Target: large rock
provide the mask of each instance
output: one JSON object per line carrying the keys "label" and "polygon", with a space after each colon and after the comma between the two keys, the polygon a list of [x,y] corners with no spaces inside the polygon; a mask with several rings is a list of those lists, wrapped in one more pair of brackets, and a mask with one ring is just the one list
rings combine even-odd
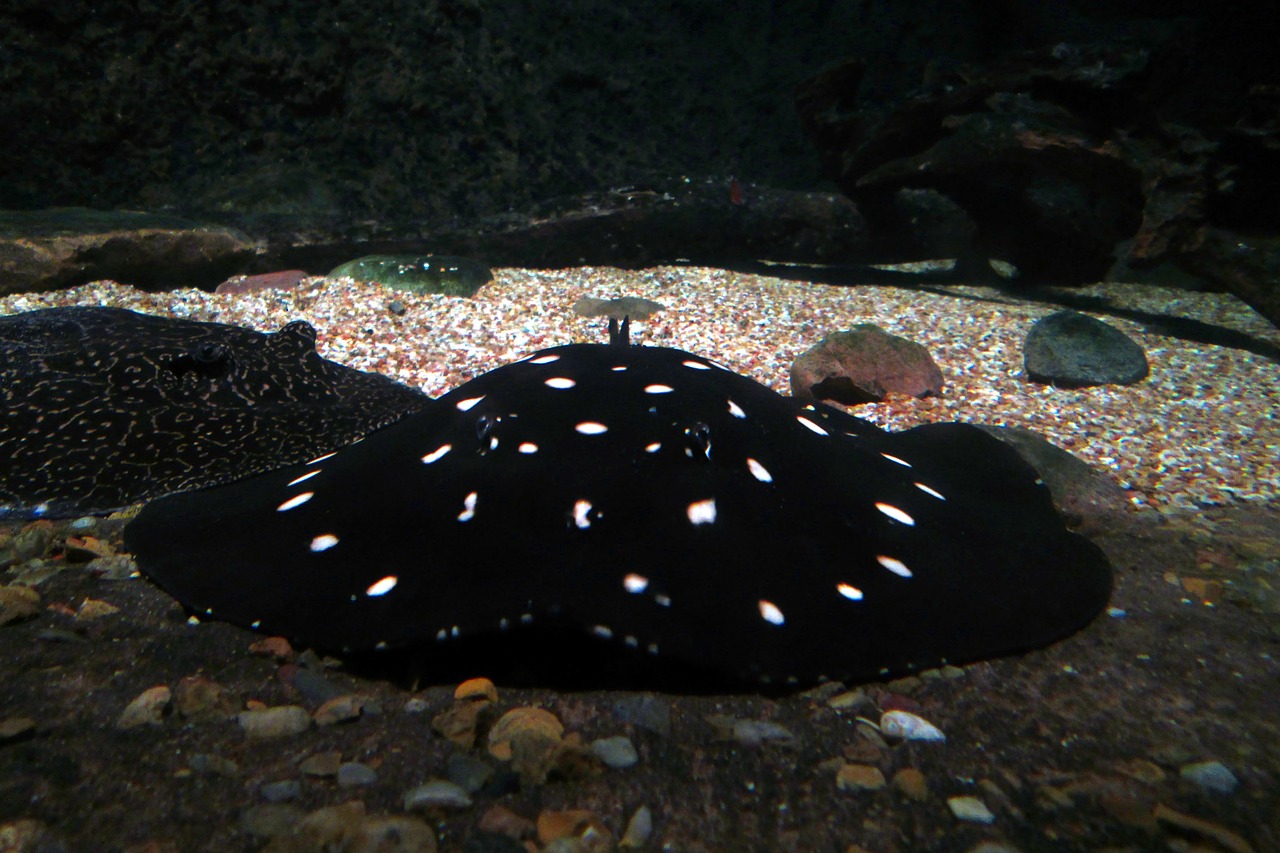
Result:
{"label": "large rock", "polygon": [[941,394],[944,382],[940,369],[923,345],[888,333],[873,324],[860,324],[847,331],[832,333],[798,357],[790,369],[791,394],[799,399],[833,400],[848,405],[882,401],[890,392],[917,397]]}
{"label": "large rock", "polygon": [[100,279],[111,279],[149,289],[194,286],[213,287],[248,262],[256,250],[252,240],[234,229],[199,224],[171,216],[127,211],[100,211],[83,208],[60,208],[30,212],[0,211],[0,293],[52,290]]}
{"label": "large rock", "polygon": [[1033,325],[1024,342],[1024,366],[1027,373],[1034,381],[1053,384],[1061,387],[1076,388],[1107,384],[1129,385],[1142,380],[1148,375],[1149,367],[1143,348],[1122,332],[1094,318],[1072,311],[1061,311],[1043,318]]}

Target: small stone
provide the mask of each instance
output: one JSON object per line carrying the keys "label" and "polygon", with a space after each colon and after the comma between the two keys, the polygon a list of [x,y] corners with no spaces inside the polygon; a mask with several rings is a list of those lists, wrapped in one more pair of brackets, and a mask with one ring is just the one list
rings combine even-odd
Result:
{"label": "small stone", "polygon": [[89,536],[82,537],[70,536],[65,539],[63,554],[65,559],[70,563],[86,563],[96,558],[104,558],[114,556],[116,552],[110,545],[95,537]]}
{"label": "small stone", "polygon": [[546,846],[563,839],[577,839],[591,842],[590,850],[602,849],[607,850],[612,848],[613,842],[612,835],[596,815],[588,810],[574,809],[558,811],[545,811],[539,814],[536,823],[538,840]]}
{"label": "small stone", "polygon": [[837,788],[842,791],[881,790],[885,787],[886,781],[881,771],[873,766],[862,764],[846,764],[840,767],[837,773]]}
{"label": "small stone", "polygon": [[40,613],[40,596],[35,590],[25,586],[12,585],[0,587],[0,626],[36,616]]}
{"label": "small stone", "polygon": [[46,838],[47,827],[40,821],[30,818],[7,821],[0,823],[0,852],[5,853],[28,853],[28,851],[53,850],[63,849],[61,844],[41,845],[42,840]]}
{"label": "small stone", "polygon": [[623,837],[619,842],[619,847],[625,849],[644,848],[652,834],[653,828],[652,814],[648,806],[640,805],[632,815],[624,831]]}
{"label": "small stone", "polygon": [[499,697],[495,686],[492,681],[486,678],[475,678],[463,682],[455,689],[454,696],[455,700],[482,700],[491,703],[497,703]]}
{"label": "small stone", "polygon": [[1170,824],[1186,831],[1211,838],[1219,845],[1232,853],[1253,853],[1254,848],[1242,837],[1220,824],[1178,812],[1158,803],[1154,811],[1154,816],[1158,821]]}
{"label": "small stone", "polygon": [[484,760],[471,754],[458,752],[452,754],[448,757],[446,774],[449,780],[465,790],[470,794],[480,790],[494,777],[494,768]]}
{"label": "small stone", "polygon": [[545,709],[533,707],[523,707],[510,710],[495,723],[489,734],[489,753],[502,761],[511,761],[517,742],[545,741],[553,745],[562,739],[564,727],[557,717]]}
{"label": "small stone", "polygon": [[633,321],[643,321],[649,319],[654,313],[665,309],[664,305],[655,301],[639,297],[625,296],[607,300],[583,296],[574,303],[572,310],[581,317],[608,317],[620,321],[627,316]]}
{"label": "small stone", "polygon": [[915,714],[905,711],[894,710],[883,713],[880,720],[880,731],[887,737],[909,740],[946,741],[945,734],[930,722]]}
{"label": "small stone", "polygon": [[116,727],[120,729],[130,729],[145,725],[159,725],[171,702],[172,696],[170,689],[166,686],[156,686],[145,691],[134,699],[125,709],[116,721]]}
{"label": "small stone", "polygon": [[837,710],[852,710],[868,703],[870,699],[865,690],[860,688],[844,691],[833,696],[828,701],[828,706]]}
{"label": "small stone", "polygon": [[359,762],[349,762],[341,765],[337,772],[337,784],[341,787],[356,787],[370,785],[377,781],[377,774],[375,770],[367,765]]}
{"label": "small stone", "polygon": [[458,810],[470,807],[473,801],[464,789],[451,782],[437,779],[427,782],[407,792],[404,797],[404,810],[435,808]]}
{"label": "small stone", "polygon": [[229,716],[237,712],[239,703],[223,686],[207,678],[200,676],[189,676],[180,680],[174,693],[176,711],[183,717],[222,717]]}
{"label": "small stone", "polygon": [[290,705],[243,711],[237,715],[237,721],[248,737],[255,738],[269,738],[293,735],[306,731],[311,723],[311,718],[302,706]]}
{"label": "small stone", "polygon": [[904,768],[895,773],[892,779],[892,784],[894,788],[909,798],[916,801],[926,800],[928,793],[927,783],[923,773],[913,768]]}
{"label": "small stone", "polygon": [[790,742],[794,740],[794,734],[787,728],[780,724],[764,720],[736,720],[732,727],[732,735],[734,739],[746,746],[757,746],[766,742]]}
{"label": "small stone", "polygon": [[345,853],[437,853],[437,841],[435,832],[428,824],[417,818],[406,816],[369,816],[343,836],[341,850]]}
{"label": "small stone", "polygon": [[289,833],[292,838],[302,841],[302,845],[291,845],[285,848],[291,850],[314,850],[318,851],[336,849],[350,830],[363,823],[365,814],[365,805],[357,800],[318,809],[309,813],[294,825]]}
{"label": "small stone", "polygon": [[109,581],[121,581],[130,579],[138,574],[136,563],[129,555],[119,555],[95,558],[85,565],[85,571],[93,576]]}
{"label": "small stone", "polygon": [[406,701],[403,707],[403,712],[409,714],[418,714],[423,713],[428,709],[429,705],[425,699],[418,697],[413,697]]}
{"label": "small stone", "polygon": [[318,726],[327,726],[357,719],[361,716],[364,702],[360,697],[350,694],[346,694],[326,700],[313,714],[313,718]]}
{"label": "small stone", "polygon": [[948,806],[956,818],[962,821],[974,823],[989,824],[994,822],[995,816],[980,799],[970,796],[955,796],[947,799]]}
{"label": "small stone", "polygon": [[217,755],[205,753],[201,753],[192,756],[189,765],[191,770],[196,773],[206,775],[219,775],[229,777],[236,777],[240,772],[238,764],[233,760]]}
{"label": "small stone", "polygon": [[39,520],[26,525],[14,537],[10,546],[15,562],[23,562],[44,556],[50,549],[54,538],[54,526],[49,520]]}
{"label": "small stone", "polygon": [[337,751],[329,751],[310,755],[299,763],[299,769],[304,775],[322,777],[331,777],[338,774],[341,763],[341,753]]}
{"label": "small stone", "polygon": [[260,796],[265,800],[271,803],[287,802],[299,798],[302,792],[301,783],[297,780],[289,779],[264,784],[259,789]]}
{"label": "small stone", "polygon": [[292,660],[295,653],[290,642],[285,637],[271,636],[254,642],[248,647],[251,654],[273,658],[278,661]]}
{"label": "small stone", "polygon": [[0,742],[17,740],[34,733],[36,726],[35,721],[28,717],[9,717],[0,719]]}
{"label": "small stone", "polygon": [[480,830],[487,833],[503,835],[518,841],[534,837],[536,833],[536,827],[534,822],[501,805],[494,805],[488,809],[480,819],[478,826]]}
{"label": "small stone", "polygon": [[403,316],[406,312],[406,307],[403,302],[396,300],[392,300],[387,306],[390,313],[396,316]]}
{"label": "small stone", "polygon": [[243,812],[240,819],[240,828],[247,834],[261,838],[270,838],[287,834],[305,816],[303,810],[298,806],[282,803],[268,803],[251,806]]}
{"label": "small stone", "polygon": [[1213,793],[1225,795],[1232,794],[1238,786],[1239,780],[1229,768],[1217,761],[1205,761],[1185,765],[1180,768],[1179,775],[1183,778],[1193,782],[1202,788]]}
{"label": "small stone", "polygon": [[627,769],[638,763],[639,758],[636,748],[630,739],[624,735],[594,740],[590,746],[590,751],[607,766],[614,769]]}

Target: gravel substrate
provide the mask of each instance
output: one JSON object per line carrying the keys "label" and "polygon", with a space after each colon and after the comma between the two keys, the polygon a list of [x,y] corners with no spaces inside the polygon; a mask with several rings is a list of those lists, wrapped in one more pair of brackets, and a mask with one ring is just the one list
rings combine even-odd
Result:
{"label": "gravel substrate", "polygon": [[[1142,324],[1101,313],[1094,315],[1128,334],[1146,349],[1152,374],[1136,386],[1064,390],[1031,383],[1022,370],[1022,341],[1032,322],[1059,309],[1052,305],[1019,302],[986,287],[953,286],[926,291],[882,286],[831,287],[713,269],[665,267],[639,271],[592,267],[543,272],[505,268],[473,299],[415,295],[373,287],[310,279],[295,290],[223,296],[192,290],[151,294],[108,281],[63,291],[0,297],[0,314],[70,305],[108,305],[197,320],[215,321],[274,331],[291,319],[307,319],[318,329],[320,354],[359,369],[381,372],[434,395],[538,348],[573,342],[606,340],[605,320],[579,318],[569,309],[577,298],[631,295],[657,300],[668,308],[632,329],[632,341],[682,348],[708,356],[787,394],[792,360],[826,334],[866,321],[927,346],[948,382],[942,398],[899,398],[850,410],[887,428],[900,429],[931,421],[955,420],[1028,427],[1093,464],[1111,470],[1137,506],[1174,511],[1245,500],[1273,500],[1280,491],[1280,366],[1261,355],[1144,332]],[[1280,346],[1280,332],[1231,295],[1195,293],[1148,286],[1108,284],[1070,291],[1077,296],[1105,297],[1112,306],[1215,324]],[[402,316],[387,308],[393,300],[404,304]]]}

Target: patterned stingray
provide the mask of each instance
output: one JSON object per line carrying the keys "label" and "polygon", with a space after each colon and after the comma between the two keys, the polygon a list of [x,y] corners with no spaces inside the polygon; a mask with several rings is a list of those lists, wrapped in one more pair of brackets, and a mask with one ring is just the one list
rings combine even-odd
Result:
{"label": "patterned stingray", "polygon": [[165,318],[111,308],[85,307],[48,309],[0,318],[0,460],[0,517],[43,517],[105,512],[160,495],[218,484],[312,458],[432,404],[427,396],[380,375],[350,369],[324,359],[315,352],[315,331],[308,323],[296,321],[269,335],[233,326]]}
{"label": "patterned stingray", "polygon": [[437,405],[323,457],[233,485],[168,497],[148,505],[124,533],[143,571],[195,612],[331,648],[377,648],[422,643],[441,649],[475,638],[567,626],[599,640],[696,667],[777,685],[831,678],[864,679],[1013,652],[1060,639],[1090,621],[1108,599],[1112,573],[1100,549],[1065,529],[1036,473],[1003,443],[966,424],[938,424],[893,434],[833,408],[796,402],[696,355],[673,349],[624,345],[624,335],[610,345],[577,344],[547,349],[478,377],[440,398]]}

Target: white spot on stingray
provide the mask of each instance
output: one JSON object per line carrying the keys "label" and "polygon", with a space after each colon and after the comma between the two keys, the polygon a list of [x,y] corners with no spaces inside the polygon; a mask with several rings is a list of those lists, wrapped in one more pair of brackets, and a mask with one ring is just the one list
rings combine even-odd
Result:
{"label": "white spot on stingray", "polygon": [[313,538],[309,547],[312,552],[321,552],[329,549],[335,546],[339,541],[338,537],[332,534],[323,534]]}
{"label": "white spot on stingray", "polygon": [[914,575],[909,568],[901,561],[895,558],[884,555],[879,555],[875,558],[880,565],[897,575],[904,578],[910,578]]}
{"label": "white spot on stingray", "polygon": [[431,464],[437,461],[453,449],[451,444],[446,443],[430,453],[421,457],[421,461],[425,464]]}
{"label": "white spot on stingray", "polygon": [[286,484],[286,487],[291,487],[307,480],[315,476],[321,472],[317,469],[309,472],[298,477]]}
{"label": "white spot on stingray", "polygon": [[687,516],[690,522],[696,525],[714,523],[716,519],[716,503],[714,497],[690,503],[687,508]]}
{"label": "white spot on stingray", "polygon": [[336,455],[336,451],[318,457],[307,462],[306,465],[311,465],[319,463],[328,459]]}
{"label": "white spot on stingray", "polygon": [[747,458],[746,463],[752,475],[758,480],[765,483],[772,482],[773,478],[771,474],[763,465],[753,458]]}
{"label": "white spot on stingray", "polygon": [[919,482],[915,482],[914,485],[919,489],[927,494],[940,500],[946,500],[944,495],[924,484]]}
{"label": "white spot on stingray", "polygon": [[572,388],[577,384],[575,380],[567,377],[553,377],[543,381],[547,386],[556,389],[567,389]]}
{"label": "white spot on stingray", "polygon": [[576,425],[575,430],[580,433],[586,435],[597,435],[607,432],[607,426],[598,422],[586,421]]}
{"label": "white spot on stingray", "polygon": [[636,637],[631,635],[627,635],[624,639],[624,644],[630,648],[638,648],[638,641]]}
{"label": "white spot on stingray", "polygon": [[628,369],[626,365],[619,365],[611,368],[612,371],[617,372],[623,372]]}
{"label": "white spot on stingray", "polygon": [[914,526],[915,522],[912,516],[895,506],[881,502],[876,502],[875,506],[878,510],[889,518],[909,526]]}
{"label": "white spot on stingray", "polygon": [[890,461],[909,468],[912,467],[911,464],[900,458],[886,453],[881,453],[882,457]]}
{"label": "white spot on stingray", "polygon": [[825,436],[829,434],[823,427],[802,416],[797,416],[797,421],[807,428],[817,434]]}
{"label": "white spot on stingray", "polygon": [[657,594],[654,598],[655,602],[660,606],[665,607],[670,607],[672,604],[672,600],[669,596],[662,594]]}
{"label": "white spot on stingray", "polygon": [[302,505],[308,501],[314,496],[314,492],[304,492],[284,502],[277,507],[278,512],[287,511]]}
{"label": "white spot on stingray", "polygon": [[521,624],[526,625],[532,624],[534,618],[531,613],[525,613],[520,616],[520,620]]}
{"label": "white spot on stingray", "polygon": [[261,620],[256,620],[252,622],[250,627],[255,630],[258,630],[261,626]]}
{"label": "white spot on stingray", "polygon": [[853,601],[858,601],[863,599],[863,592],[858,588],[846,583],[839,583],[836,590],[844,597]]}
{"label": "white spot on stingray", "polygon": [[649,585],[649,578],[635,573],[629,573],[623,577],[623,584],[624,588],[627,592],[636,594],[644,592]]}
{"label": "white spot on stingray", "polygon": [[759,610],[763,619],[773,625],[780,626],[784,624],[785,618],[781,610],[773,603],[767,600],[761,599],[758,603]]}
{"label": "white spot on stingray", "polygon": [[528,362],[532,364],[545,364],[552,363],[558,360],[561,356],[554,354],[531,358]]}
{"label": "white spot on stingray", "polygon": [[504,631],[508,630],[510,626],[510,622],[508,618],[502,617],[499,621],[499,628]]}
{"label": "white spot on stingray", "polygon": [[519,453],[526,454],[532,454],[538,452],[538,447],[535,443],[529,442],[523,442],[517,447]]}
{"label": "white spot on stingray", "polygon": [[436,640],[440,642],[444,641],[447,637],[447,633],[444,629],[440,629],[436,635]]}
{"label": "white spot on stingray", "polygon": [[746,418],[746,413],[737,403],[730,399],[728,401],[728,410],[733,417],[742,419]]}
{"label": "white spot on stingray", "polygon": [[476,492],[472,491],[464,499],[464,509],[457,517],[459,521],[464,522],[471,520],[475,514],[475,508],[478,496]]}
{"label": "white spot on stingray", "polygon": [[375,597],[384,595],[391,591],[398,583],[398,576],[385,576],[368,587],[366,594],[371,597]]}
{"label": "white spot on stingray", "polygon": [[661,442],[654,442],[646,445],[645,450],[648,453],[656,453],[661,447]]}
{"label": "white spot on stingray", "polygon": [[712,368],[709,365],[699,362],[691,360],[686,360],[681,363],[687,367],[698,370],[708,370]]}
{"label": "white spot on stingray", "polygon": [[647,385],[644,389],[645,393],[652,394],[665,394],[674,391],[673,387],[663,384],[655,384]]}
{"label": "white spot on stingray", "polygon": [[465,399],[460,401],[456,405],[456,407],[459,411],[464,412],[468,411],[484,399],[484,395],[478,397]]}
{"label": "white spot on stingray", "polygon": [[573,516],[576,526],[581,529],[585,529],[589,527],[591,523],[590,514],[593,505],[587,500],[577,500],[573,507]]}
{"label": "white spot on stingray", "polygon": [[592,628],[593,634],[603,639],[610,639],[614,636],[612,630],[606,626],[602,625],[597,625]]}
{"label": "white spot on stingray", "polygon": [[489,450],[495,450],[499,445],[499,439],[496,437],[490,437],[489,446]]}
{"label": "white spot on stingray", "polygon": [[655,643],[650,643],[647,647],[647,652],[651,655],[657,656],[659,652],[659,646]]}

